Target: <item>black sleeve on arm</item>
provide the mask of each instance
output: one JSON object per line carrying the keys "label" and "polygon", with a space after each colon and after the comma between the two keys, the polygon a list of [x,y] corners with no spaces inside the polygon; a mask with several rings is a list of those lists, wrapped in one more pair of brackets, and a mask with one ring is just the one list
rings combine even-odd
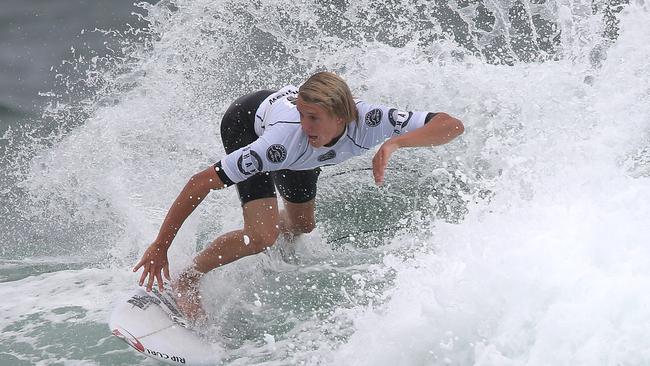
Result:
{"label": "black sleeve on arm", "polygon": [[227,176],[222,167],[221,160],[214,165],[214,168],[218,176],[224,185],[227,187],[236,184]]}
{"label": "black sleeve on arm", "polygon": [[437,113],[430,112],[426,115],[424,124],[426,124],[434,117],[439,113]]}

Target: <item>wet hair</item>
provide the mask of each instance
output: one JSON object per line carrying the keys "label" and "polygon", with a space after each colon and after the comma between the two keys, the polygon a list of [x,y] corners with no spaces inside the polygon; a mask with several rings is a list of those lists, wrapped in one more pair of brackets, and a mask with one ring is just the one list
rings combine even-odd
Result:
{"label": "wet hair", "polygon": [[341,118],[347,123],[356,120],[358,114],[355,102],[348,86],[344,80],[336,74],[329,72],[319,72],[309,77],[305,83],[300,86],[298,97],[302,99],[305,103],[316,104],[322,107],[332,115]]}

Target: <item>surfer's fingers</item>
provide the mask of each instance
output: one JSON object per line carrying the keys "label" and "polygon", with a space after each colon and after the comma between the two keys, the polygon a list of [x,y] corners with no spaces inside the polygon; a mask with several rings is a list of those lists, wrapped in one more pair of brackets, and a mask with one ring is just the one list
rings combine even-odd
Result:
{"label": "surfer's fingers", "polygon": [[384,171],[387,164],[387,161],[383,155],[381,151],[378,151],[372,161],[373,165],[373,173],[374,179],[376,184],[381,185],[383,182]]}
{"label": "surfer's fingers", "polygon": [[148,268],[148,266],[143,264],[144,266],[143,272],[141,276],[139,281],[139,285],[142,286],[146,278],[149,271]]}
{"label": "surfer's fingers", "polygon": [[144,259],[141,259],[135,266],[133,269],[133,272],[136,272],[144,265],[145,261]]}
{"label": "surfer's fingers", "polygon": [[155,273],[152,267],[154,266],[149,266],[148,271],[149,272],[147,272],[149,276],[147,284],[146,291],[150,292],[152,290],[154,279]]}
{"label": "surfer's fingers", "polygon": [[379,153],[376,153],[373,158],[372,161],[372,170],[375,182],[379,181],[378,180],[378,164],[379,156],[378,158]]}
{"label": "surfer's fingers", "polygon": [[163,271],[164,275],[167,280],[171,280],[171,279],[169,271],[169,264],[165,264],[164,268],[163,266]]}
{"label": "surfer's fingers", "polygon": [[162,292],[164,292],[164,289],[162,275],[160,270],[158,270],[157,272],[156,270],[155,276],[159,289]]}
{"label": "surfer's fingers", "polygon": [[154,281],[154,276],[153,274],[149,274],[149,275],[146,287],[146,291],[149,292],[152,290]]}
{"label": "surfer's fingers", "polygon": [[373,163],[373,173],[376,185],[383,185],[385,171],[389,163],[392,153],[399,148],[398,144],[393,141],[395,140],[389,140],[382,145],[373,158],[372,165]]}

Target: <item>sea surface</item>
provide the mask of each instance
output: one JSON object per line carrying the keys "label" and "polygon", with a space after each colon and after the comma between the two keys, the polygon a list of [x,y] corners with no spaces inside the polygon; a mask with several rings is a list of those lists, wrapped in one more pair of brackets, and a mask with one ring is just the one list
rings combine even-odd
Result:
{"label": "sea surface", "polygon": [[[234,98],[253,90],[300,83],[313,72],[330,69],[346,79],[356,97],[405,109],[444,111],[464,121],[466,134],[442,147],[399,150],[392,158],[383,188],[374,186],[370,170],[372,153],[323,170],[318,186],[317,229],[291,243],[281,240],[266,253],[245,258],[208,274],[200,285],[210,322],[202,332],[219,350],[219,365],[650,365],[650,136],[650,4],[646,1],[412,1],[253,1],[165,0],[155,3],[5,0],[0,12],[0,365],[156,365],[110,334],[107,324],[112,305],[135,288],[138,276],[129,271],[156,234],[170,204],[191,175],[217,161],[224,154],[219,135],[220,117]],[[186,222],[169,252],[173,276],[179,273],[205,245],[222,232],[238,228],[242,222],[237,193],[232,189],[213,192]]]}

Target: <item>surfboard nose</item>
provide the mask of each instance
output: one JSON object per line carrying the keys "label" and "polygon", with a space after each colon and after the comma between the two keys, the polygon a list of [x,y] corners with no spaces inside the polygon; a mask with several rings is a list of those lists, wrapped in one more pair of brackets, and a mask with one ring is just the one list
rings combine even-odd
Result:
{"label": "surfboard nose", "polygon": [[175,319],[178,315],[166,307],[174,307],[174,302],[160,298],[160,293],[154,294],[145,292],[142,288],[138,288],[128,297],[117,302],[111,314],[109,321],[109,328],[114,336],[119,338],[141,354],[169,364],[180,365],[216,365],[224,352],[221,347],[205,340],[195,331],[182,325],[184,319]]}

